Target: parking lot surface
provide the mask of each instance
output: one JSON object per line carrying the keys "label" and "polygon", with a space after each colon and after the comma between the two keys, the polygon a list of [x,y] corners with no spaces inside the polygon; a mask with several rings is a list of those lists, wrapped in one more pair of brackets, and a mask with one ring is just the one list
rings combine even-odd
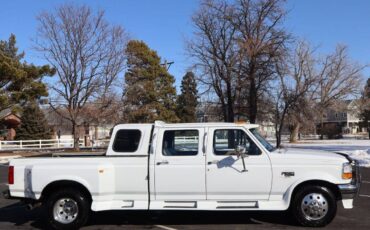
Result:
{"label": "parking lot surface", "polygon": [[[299,227],[293,222],[288,213],[272,212],[228,212],[182,211],[166,211],[159,212],[137,211],[108,211],[93,213],[85,229],[163,229],[167,230],[182,229],[308,229]],[[332,223],[324,229],[370,229],[370,169],[362,168],[363,182],[359,196],[355,201],[355,205],[354,209],[348,210],[343,209],[341,204],[338,202],[338,212],[336,217]],[[44,212],[43,208],[38,208],[31,211],[27,211],[24,206],[16,200],[8,200],[0,198],[0,229],[47,229],[44,220]],[[7,172],[7,165],[0,165],[0,191],[6,190]]]}

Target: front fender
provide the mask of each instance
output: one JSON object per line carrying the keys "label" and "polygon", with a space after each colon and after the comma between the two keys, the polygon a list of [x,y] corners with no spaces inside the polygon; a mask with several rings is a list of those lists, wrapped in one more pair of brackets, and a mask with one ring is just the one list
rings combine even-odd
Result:
{"label": "front fender", "polygon": [[291,198],[294,191],[298,186],[304,183],[309,182],[322,182],[331,184],[336,185],[336,184],[340,184],[342,181],[332,175],[328,173],[322,173],[324,172],[316,173],[310,172],[310,173],[302,177],[301,177],[292,184],[289,187],[286,192],[285,192],[283,197],[284,201],[290,204]]}

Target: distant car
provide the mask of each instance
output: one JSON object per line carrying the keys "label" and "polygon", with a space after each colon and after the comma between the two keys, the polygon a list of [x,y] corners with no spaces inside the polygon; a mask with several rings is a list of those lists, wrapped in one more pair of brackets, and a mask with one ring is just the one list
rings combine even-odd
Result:
{"label": "distant car", "polygon": [[11,160],[9,167],[9,190],[6,197],[24,199],[32,205],[42,204],[46,206],[49,224],[55,229],[68,229],[77,228],[85,224],[91,211],[118,210],[207,210],[225,211],[290,210],[297,221],[304,226],[319,227],[330,223],[336,214],[338,199],[346,209],[353,208],[353,201],[360,184],[360,176],[357,163],[347,156],[316,150],[288,149],[275,149],[257,131],[258,125],[242,123],[202,123],[168,124],[161,122],[150,124],[122,124],[115,127],[105,156],[88,156],[48,158],[28,158]]}

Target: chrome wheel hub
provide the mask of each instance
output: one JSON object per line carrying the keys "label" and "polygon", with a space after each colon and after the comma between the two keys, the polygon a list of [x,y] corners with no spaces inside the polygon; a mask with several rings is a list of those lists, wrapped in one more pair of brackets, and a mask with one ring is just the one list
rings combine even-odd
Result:
{"label": "chrome wheel hub", "polygon": [[54,204],[53,213],[54,219],[59,222],[63,224],[68,224],[72,222],[77,218],[78,214],[78,207],[77,202],[70,198],[62,198],[64,199],[60,199]]}
{"label": "chrome wheel hub", "polygon": [[328,203],[324,196],[322,194],[318,193],[309,193],[311,194],[306,195],[302,201],[301,206],[302,211],[306,219],[313,220],[319,220],[321,219],[327,214],[328,210]]}

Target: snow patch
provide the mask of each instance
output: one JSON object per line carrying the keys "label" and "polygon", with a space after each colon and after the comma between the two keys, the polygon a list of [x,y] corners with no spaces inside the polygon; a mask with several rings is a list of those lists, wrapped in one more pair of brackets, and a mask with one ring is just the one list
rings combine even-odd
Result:
{"label": "snow patch", "polygon": [[370,167],[370,149],[366,149],[368,150],[363,150],[345,151],[346,155],[347,154],[352,158],[358,161],[361,167]]}

